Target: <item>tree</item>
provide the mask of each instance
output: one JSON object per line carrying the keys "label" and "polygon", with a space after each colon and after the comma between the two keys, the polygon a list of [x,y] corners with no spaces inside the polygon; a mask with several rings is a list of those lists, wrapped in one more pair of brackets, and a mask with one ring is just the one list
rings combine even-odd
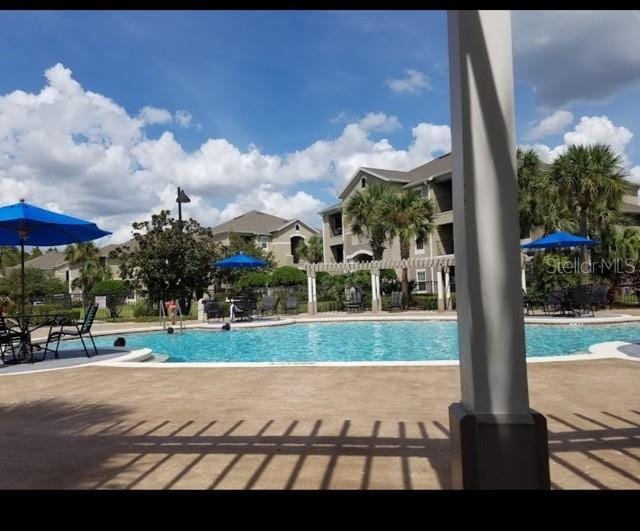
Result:
{"label": "tree", "polygon": [[35,258],[41,256],[43,254],[40,248],[36,246],[36,247],[33,248],[30,254],[30,259]]}
{"label": "tree", "polygon": [[93,294],[97,296],[106,296],[106,303],[112,319],[119,317],[119,308],[124,302],[131,290],[127,282],[120,280],[109,279],[97,282],[92,289]]}
{"label": "tree", "polygon": [[[597,237],[614,225],[623,221],[622,210],[623,196],[630,191],[629,183],[625,180],[626,174],[622,164],[622,159],[606,144],[599,143],[588,146],[578,145],[569,146],[566,152],[558,157],[552,165],[550,174],[551,182],[557,186],[557,201],[573,214],[578,226],[579,234],[585,237]],[[584,245],[580,252],[581,263],[588,262],[590,257],[590,250]],[[588,273],[583,273],[583,281],[587,281]]]}
{"label": "tree", "polygon": [[[25,269],[25,296],[31,299],[44,297],[48,295],[60,294],[66,292],[65,283],[56,277],[49,271],[29,267]],[[0,295],[4,295],[8,296],[15,301],[20,301],[21,293],[21,270],[18,268],[9,271],[3,279],[0,279]]]}
{"label": "tree", "polygon": [[300,251],[301,256],[305,258],[308,262],[313,263],[318,263],[322,262],[323,258],[323,242],[322,238],[316,235],[312,235],[306,242],[302,244]]}
{"label": "tree", "polygon": [[[390,195],[385,200],[382,215],[388,227],[389,241],[397,236],[399,238],[401,259],[408,259],[410,255],[410,248],[412,239],[425,239],[433,229],[434,206],[432,200],[420,197],[414,190],[407,190],[401,193]],[[404,304],[408,304],[409,298],[408,267],[402,267],[402,289]]]}
{"label": "tree", "polygon": [[302,285],[306,283],[307,276],[305,272],[293,266],[282,266],[277,268],[271,273],[270,280],[271,285],[276,286],[295,286]]}
{"label": "tree", "polygon": [[84,304],[88,305],[92,288],[97,282],[106,278],[110,278],[111,274],[110,269],[101,264],[99,260],[99,249],[92,241],[68,245],[65,249],[65,260],[72,265],[80,265],[79,276],[71,282],[71,289],[81,289]]}
{"label": "tree", "polygon": [[0,247],[0,272],[5,273],[5,268],[20,264],[21,258],[20,250],[16,247],[8,246],[6,247]]}
{"label": "tree", "polygon": [[213,262],[221,257],[221,248],[214,240],[211,230],[200,226],[196,219],[183,220],[181,232],[178,220],[170,216],[168,210],[163,210],[158,214],[152,215],[151,220],[133,223],[134,237],[137,243],[137,249],[119,247],[111,252],[111,258],[120,259],[121,278],[130,280],[133,290],[146,291],[152,303],[179,298],[182,311],[185,315],[189,313],[192,297],[201,297],[203,292],[212,284],[214,277]]}
{"label": "tree", "polygon": [[388,238],[388,227],[382,211],[386,200],[392,192],[385,186],[379,183],[371,183],[364,190],[358,190],[347,203],[344,213],[351,219],[351,231],[355,236],[368,238],[372,251],[374,260],[382,260],[385,245]]}
{"label": "tree", "polygon": [[558,194],[558,185],[550,179],[548,168],[543,164],[535,150],[531,149],[523,151],[518,148],[517,153],[518,191],[520,234],[522,238],[530,237],[532,231],[537,228],[542,228],[545,234],[559,230],[575,231],[576,226],[572,211],[563,204],[557,200]]}

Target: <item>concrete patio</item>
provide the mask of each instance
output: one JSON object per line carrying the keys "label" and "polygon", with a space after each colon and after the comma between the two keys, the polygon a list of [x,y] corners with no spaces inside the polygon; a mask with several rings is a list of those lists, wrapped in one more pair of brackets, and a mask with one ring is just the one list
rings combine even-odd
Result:
{"label": "concrete patio", "polygon": [[[447,406],[460,397],[458,367],[302,367],[174,369],[83,367],[42,373],[6,376],[0,387],[0,468],[0,489],[442,489],[450,486]],[[552,487],[556,489],[637,489],[640,485],[640,402],[638,395],[640,363],[614,359],[528,364],[531,404],[548,418]]]}

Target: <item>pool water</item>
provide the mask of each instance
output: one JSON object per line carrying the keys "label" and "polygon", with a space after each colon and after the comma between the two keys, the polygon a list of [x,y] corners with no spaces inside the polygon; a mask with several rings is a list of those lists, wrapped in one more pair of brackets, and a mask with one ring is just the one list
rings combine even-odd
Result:
{"label": "pool water", "polygon": [[[150,347],[154,353],[169,355],[168,362],[276,362],[299,363],[329,361],[403,361],[458,360],[457,322],[395,322],[351,322],[300,324],[228,331],[193,330],[177,331],[173,334],[157,332],[126,334],[127,347]],[[526,325],[527,357],[538,357],[585,353],[590,345],[607,341],[637,340],[640,336],[640,324],[625,324],[611,325]],[[112,346],[116,336],[96,337],[96,344],[103,347]]]}

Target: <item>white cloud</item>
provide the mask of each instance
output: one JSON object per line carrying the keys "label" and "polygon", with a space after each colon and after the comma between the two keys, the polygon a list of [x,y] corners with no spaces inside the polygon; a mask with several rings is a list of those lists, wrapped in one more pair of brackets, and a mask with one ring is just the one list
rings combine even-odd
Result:
{"label": "white cloud", "polygon": [[395,130],[401,128],[401,124],[396,116],[388,116],[382,112],[376,113],[368,112],[364,118],[359,121],[359,126],[365,131],[369,131],[390,132]]}
{"label": "white cloud", "polygon": [[533,141],[538,140],[550,135],[562,132],[568,125],[572,123],[574,118],[571,112],[564,110],[558,110],[551,115],[543,119],[528,130],[525,136],[525,140]]}
{"label": "white cloud", "polygon": [[413,141],[404,149],[396,148],[385,138],[373,140],[370,134],[391,131],[400,126],[397,117],[379,113],[370,113],[345,125],[340,134],[334,138],[319,140],[295,152],[280,154],[265,153],[254,145],[242,150],[223,138],[209,138],[193,151],[185,150],[169,130],[154,139],[145,138],[144,129],[150,120],[166,119],[162,109],[148,110],[133,118],[124,108],[105,96],[86,90],[73,78],[70,70],[59,64],[45,71],[46,83],[38,93],[27,93],[19,90],[0,96],[0,203],[12,203],[23,197],[36,204],[49,205],[72,215],[92,220],[115,234],[109,239],[117,244],[131,236],[131,222],[146,219],[160,208],[169,208],[176,214],[175,194],[177,185],[185,188],[192,201],[183,212],[208,226],[216,225],[234,212],[255,208],[284,217],[299,217],[316,226],[321,222],[317,214],[326,204],[301,188],[305,183],[319,182],[318,189],[339,190],[360,165],[408,170],[450,150],[449,126],[421,123],[412,128]]}
{"label": "white cloud", "polygon": [[164,124],[172,122],[173,118],[171,114],[168,110],[149,106],[144,106],[140,111],[139,116],[142,121],[146,124],[150,125],[157,124]]}
{"label": "white cloud", "polygon": [[184,110],[178,110],[175,114],[175,121],[182,127],[187,128],[191,125],[192,121],[192,115],[188,112]]}
{"label": "white cloud", "polygon": [[640,13],[636,11],[517,11],[513,12],[514,63],[516,68],[516,77],[534,86],[537,100],[541,105],[556,108],[574,101],[604,101],[620,90],[640,83]]}
{"label": "white cloud", "polygon": [[630,180],[636,183],[640,184],[640,165],[639,165],[630,169]]}
{"label": "white cloud", "polygon": [[623,164],[628,168],[631,164],[628,155],[625,151],[627,146],[633,137],[633,133],[623,126],[616,126],[605,116],[583,116],[573,130],[564,134],[564,143],[553,148],[543,144],[521,145],[523,149],[533,148],[540,156],[543,161],[548,163],[553,161],[557,156],[565,152],[569,145],[591,145],[597,143],[605,143],[610,145],[614,151],[622,157]]}
{"label": "white cloud", "polygon": [[394,93],[418,93],[423,91],[423,89],[429,90],[431,88],[429,82],[428,76],[424,73],[414,69],[405,69],[406,77],[398,79],[391,78],[386,80],[385,83]]}

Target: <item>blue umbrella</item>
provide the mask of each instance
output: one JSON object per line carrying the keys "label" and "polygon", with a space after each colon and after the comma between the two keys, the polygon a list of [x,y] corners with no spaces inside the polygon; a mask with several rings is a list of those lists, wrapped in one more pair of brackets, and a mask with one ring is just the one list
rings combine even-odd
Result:
{"label": "blue umbrella", "polygon": [[24,245],[30,245],[35,246],[39,245],[48,246],[82,242],[96,239],[112,233],[100,229],[94,223],[40,208],[36,206],[26,203],[21,199],[19,203],[0,208],[0,245],[20,245],[21,249],[22,295],[22,313],[24,313],[25,288],[24,281]]}
{"label": "blue umbrella", "polygon": [[521,248],[526,249],[531,249],[552,248],[557,247],[561,248],[581,246],[592,246],[598,244],[599,241],[575,235],[563,231],[559,231],[552,234],[548,235],[526,244],[521,245]]}
{"label": "blue umbrella", "polygon": [[241,252],[239,253],[219,261],[215,262],[216,266],[222,269],[238,269],[251,268],[264,267],[268,264],[263,260],[250,256]]}

